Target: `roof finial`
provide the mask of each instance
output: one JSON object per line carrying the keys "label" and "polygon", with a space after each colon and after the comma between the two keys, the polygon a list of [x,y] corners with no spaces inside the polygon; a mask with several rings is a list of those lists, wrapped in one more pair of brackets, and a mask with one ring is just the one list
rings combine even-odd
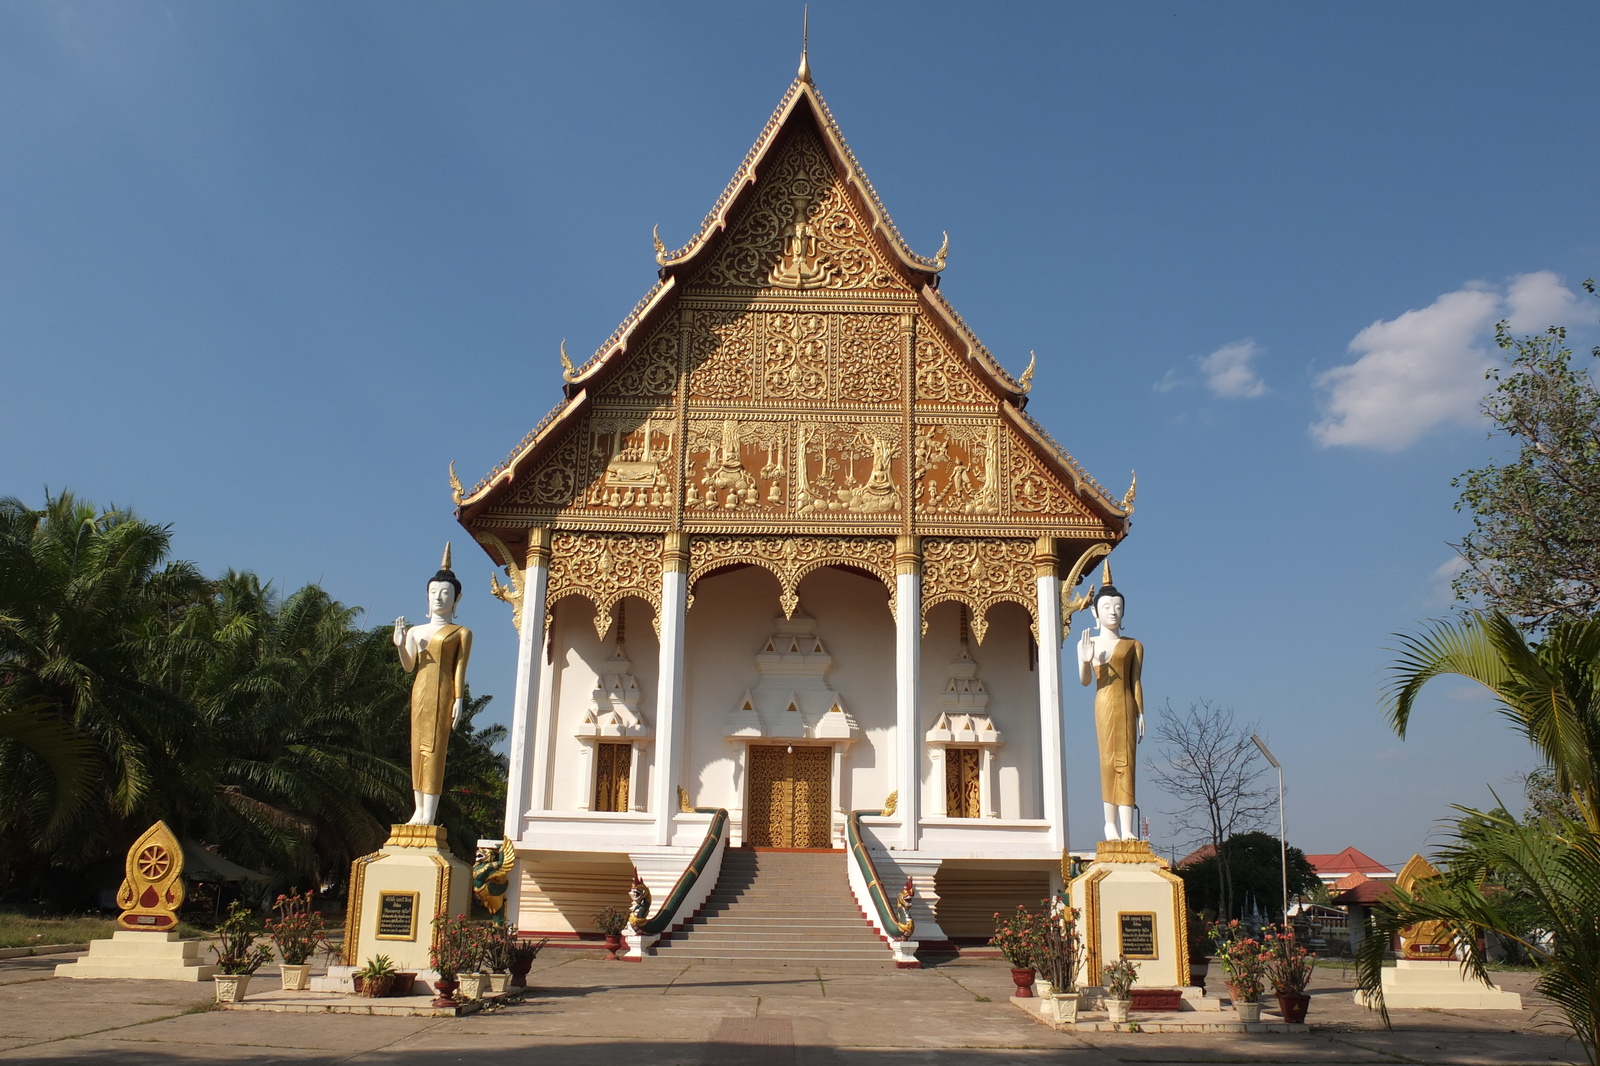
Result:
{"label": "roof finial", "polygon": [[1033,377],[1036,365],[1036,354],[1030,349],[1030,361],[1027,367],[1018,381],[1021,391],[1025,394],[1031,390]]}
{"label": "roof finial", "polygon": [[798,76],[800,80],[807,83],[811,83],[811,74],[809,66],[808,57],[809,14],[807,4],[803,10],[803,28],[802,53],[798,71]]}
{"label": "roof finial", "polygon": [[655,252],[655,259],[658,264],[664,266],[669,258],[667,249],[659,236],[659,225],[656,225],[653,230],[653,241]]}
{"label": "roof finial", "polygon": [[571,383],[578,374],[568,355],[565,348],[565,339],[563,339],[560,346],[560,358],[563,369],[563,379],[567,382]]}

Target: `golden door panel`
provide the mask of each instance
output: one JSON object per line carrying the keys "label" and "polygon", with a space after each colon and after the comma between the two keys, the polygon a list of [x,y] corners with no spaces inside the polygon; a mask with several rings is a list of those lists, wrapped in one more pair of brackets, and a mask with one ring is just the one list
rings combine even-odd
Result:
{"label": "golden door panel", "polygon": [[624,812],[628,810],[631,767],[632,744],[600,743],[596,749],[596,786],[594,810],[608,812]]}
{"label": "golden door panel", "polygon": [[979,780],[981,752],[978,748],[951,748],[946,749],[946,812],[949,817],[977,818],[981,816],[981,796]]}
{"label": "golden door panel", "polygon": [[831,752],[828,748],[751,745],[748,751],[749,796],[746,812],[745,844],[758,847],[831,847]]}

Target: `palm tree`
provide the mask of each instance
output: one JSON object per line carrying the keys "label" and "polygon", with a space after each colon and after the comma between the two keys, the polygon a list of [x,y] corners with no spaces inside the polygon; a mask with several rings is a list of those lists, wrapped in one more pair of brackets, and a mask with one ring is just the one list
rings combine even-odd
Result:
{"label": "palm tree", "polygon": [[[35,714],[32,725],[13,716],[13,740],[0,742],[0,819],[14,847],[19,839],[40,850],[32,862],[83,863],[120,850],[155,819],[167,815],[161,784],[180,774],[194,737],[179,702],[142,677],[141,627],[146,618],[192,596],[204,584],[190,564],[163,564],[171,533],[124,510],[100,511],[64,492],[35,511],[11,496],[0,501],[0,701],[16,715]],[[40,786],[46,721],[58,740],[77,738],[92,748],[88,788],[98,799],[53,810]],[[17,729],[31,729],[35,744],[18,744]]]}
{"label": "palm tree", "polygon": [[[1411,892],[1397,889],[1378,912],[1375,934],[1363,942],[1358,967],[1360,986],[1382,1006],[1381,971],[1386,946],[1401,928],[1422,921],[1445,921],[1455,932],[1465,970],[1487,980],[1481,937],[1489,933],[1523,944],[1542,961],[1538,990],[1561,1008],[1592,1066],[1600,1066],[1596,1041],[1600,1034],[1600,622],[1558,622],[1543,641],[1531,643],[1501,614],[1474,614],[1459,622],[1438,622],[1420,636],[1402,636],[1401,656],[1393,668],[1388,717],[1403,739],[1418,692],[1432,677],[1452,673],[1479,681],[1495,695],[1503,712],[1545,757],[1559,791],[1571,798],[1576,819],[1557,814],[1520,821],[1502,809],[1486,812],[1460,807],[1454,843],[1442,851],[1446,875],[1417,883]],[[1550,941],[1538,944],[1510,905],[1514,899],[1534,913]]]}

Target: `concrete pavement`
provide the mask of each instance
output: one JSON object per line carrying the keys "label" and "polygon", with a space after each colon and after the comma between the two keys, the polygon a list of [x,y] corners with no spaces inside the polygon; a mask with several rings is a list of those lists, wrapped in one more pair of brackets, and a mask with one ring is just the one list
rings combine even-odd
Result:
{"label": "concrete pavement", "polygon": [[[1009,974],[999,961],[966,959],[922,970],[861,974],[812,969],[603,963],[597,953],[550,950],[538,962],[529,982],[540,990],[523,1005],[463,1018],[440,1019],[212,1011],[210,987],[165,982],[75,981],[51,977],[55,959],[23,959],[0,963],[0,1062],[75,1063],[133,1066],[195,1062],[327,1064],[571,1064],[655,1063],[706,1066],[753,1062],[766,1066],[1055,1063],[1107,1066],[1114,1063],[1434,1063],[1464,1066],[1545,1066],[1581,1058],[1554,1016],[1538,1017],[1527,974],[1500,975],[1535,1008],[1521,1012],[1397,1012],[1392,1032],[1349,1000],[1350,983],[1336,971],[1319,970],[1310,1018],[1319,1031],[1303,1035],[1055,1033],[1008,1004]],[[273,989],[277,978],[264,973],[256,980]]]}

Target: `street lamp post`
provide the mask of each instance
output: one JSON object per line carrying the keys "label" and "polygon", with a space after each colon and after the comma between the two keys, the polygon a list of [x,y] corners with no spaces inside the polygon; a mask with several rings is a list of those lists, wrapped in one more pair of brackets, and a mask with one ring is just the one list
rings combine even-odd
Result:
{"label": "street lamp post", "polygon": [[1258,735],[1252,734],[1251,739],[1267,760],[1277,770],[1278,780],[1278,802],[1280,817],[1280,854],[1282,878],[1282,921],[1288,925],[1287,861],[1283,791],[1283,777],[1281,765]]}

